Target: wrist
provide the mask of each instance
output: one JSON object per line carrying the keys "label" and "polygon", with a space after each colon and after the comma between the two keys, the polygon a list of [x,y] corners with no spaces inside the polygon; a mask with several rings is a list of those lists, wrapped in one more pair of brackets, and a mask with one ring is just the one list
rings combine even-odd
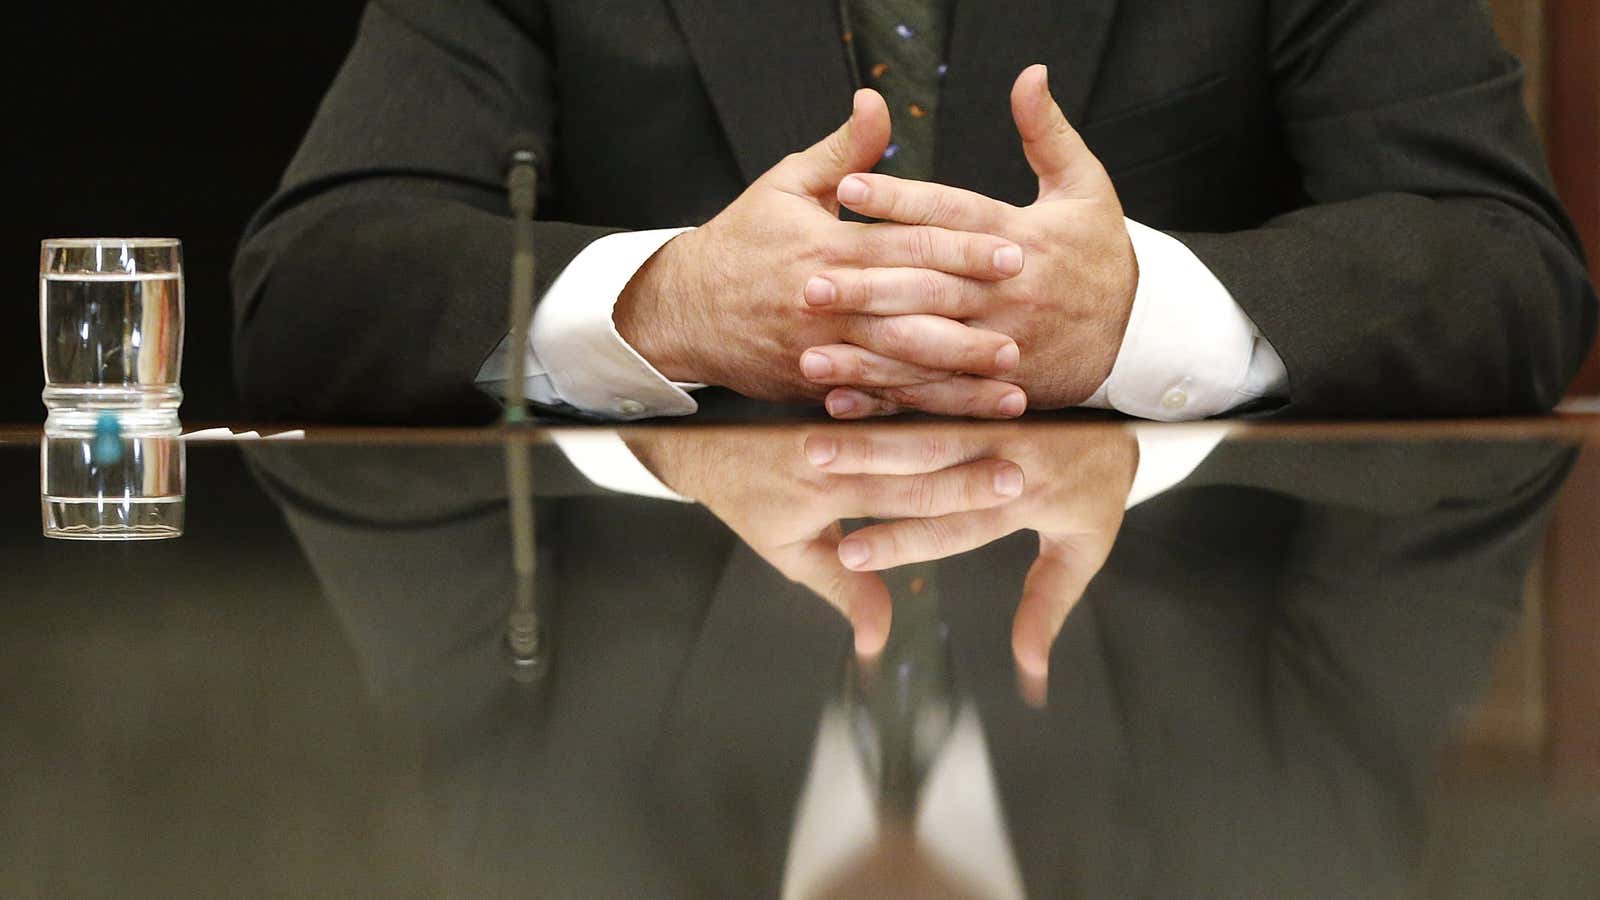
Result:
{"label": "wrist", "polygon": [[652,434],[640,433],[622,436],[623,443],[645,469],[670,490],[684,498],[698,501],[697,487],[694,483],[692,463],[693,459],[680,452],[679,441],[669,434],[657,433]]}
{"label": "wrist", "polygon": [[618,296],[612,315],[618,334],[663,376],[675,382],[706,382],[705,374],[693,354],[694,344],[687,337],[694,332],[686,324],[686,304],[694,295],[682,286],[687,282],[687,239],[694,233],[688,232],[666,243],[641,266]]}

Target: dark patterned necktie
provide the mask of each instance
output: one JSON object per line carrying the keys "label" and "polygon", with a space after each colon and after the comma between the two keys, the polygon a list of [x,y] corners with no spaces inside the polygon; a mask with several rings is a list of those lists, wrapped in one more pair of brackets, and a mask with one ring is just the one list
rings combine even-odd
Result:
{"label": "dark patterned necktie", "polygon": [[890,638],[875,663],[854,668],[847,693],[853,738],[871,783],[877,787],[877,812],[885,823],[914,823],[923,786],[954,726],[958,703],[947,630],[940,615],[935,563],[906,565],[883,573],[894,603]]}
{"label": "dark patterned necktie", "polygon": [[858,86],[876,88],[886,99],[893,124],[891,143],[876,171],[912,179],[929,180],[933,174],[935,120],[937,112],[941,81],[947,68],[944,61],[952,0],[842,0],[841,16]]}

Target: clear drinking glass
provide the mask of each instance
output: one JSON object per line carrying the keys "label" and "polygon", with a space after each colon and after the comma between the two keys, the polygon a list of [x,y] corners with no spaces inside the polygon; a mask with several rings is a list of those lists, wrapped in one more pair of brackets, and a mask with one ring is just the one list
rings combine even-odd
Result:
{"label": "clear drinking glass", "polygon": [[176,426],[161,434],[119,435],[108,449],[105,437],[76,432],[64,433],[47,431],[41,450],[41,504],[44,536],[51,538],[114,541],[148,540],[181,537],[184,524],[186,464],[185,447]]}
{"label": "clear drinking glass", "polygon": [[175,239],[147,238],[48,239],[41,244],[40,291],[40,322],[45,381],[43,400],[49,412],[47,426],[55,430],[92,431],[102,414],[114,414],[125,432],[159,431],[175,424],[183,393],[179,386],[184,324],[184,290],[181,242]]}

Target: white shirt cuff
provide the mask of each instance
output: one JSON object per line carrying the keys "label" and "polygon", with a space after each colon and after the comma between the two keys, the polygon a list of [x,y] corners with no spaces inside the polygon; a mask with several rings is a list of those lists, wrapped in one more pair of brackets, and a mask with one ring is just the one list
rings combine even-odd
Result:
{"label": "white shirt cuff", "polygon": [[1194,420],[1220,414],[1261,397],[1287,398],[1288,376],[1281,359],[1215,275],[1186,246],[1172,236],[1125,219],[1139,269],[1139,281],[1123,341],[1109,377],[1083,405],[1116,410],[1142,418],[1166,421]]}
{"label": "white shirt cuff", "polygon": [[1190,476],[1232,429],[1231,425],[1220,423],[1196,424],[1190,425],[1136,425],[1133,430],[1139,447],[1139,461],[1125,506],[1129,509],[1174,487]]}
{"label": "white shirt cuff", "polygon": [[643,464],[615,431],[610,429],[560,429],[550,432],[552,439],[575,469],[597,487],[624,494],[682,502],[693,502],[668,488]]}
{"label": "white shirt cuff", "polygon": [[[689,228],[678,228],[616,233],[596,240],[583,249],[558,276],[535,309],[526,356],[528,377],[523,389],[529,400],[550,405],[562,402],[588,414],[622,420],[693,414],[699,408],[687,392],[701,385],[680,385],[665,378],[620,336],[611,317],[616,301],[636,272],[666,243]],[[510,366],[509,335],[489,357],[474,380],[487,390],[506,379]]]}

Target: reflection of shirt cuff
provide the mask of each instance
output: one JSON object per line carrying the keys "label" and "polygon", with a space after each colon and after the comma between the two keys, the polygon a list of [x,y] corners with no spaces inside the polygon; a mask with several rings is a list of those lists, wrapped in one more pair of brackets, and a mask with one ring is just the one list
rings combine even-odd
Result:
{"label": "reflection of shirt cuff", "polygon": [[[617,233],[603,237],[586,246],[557,277],[535,310],[525,355],[528,377],[523,389],[529,400],[548,405],[563,403],[589,414],[622,420],[693,414],[698,406],[687,392],[700,385],[678,385],[664,377],[620,336],[611,317],[617,299],[634,275],[663,245],[686,230],[681,228]],[[477,385],[489,391],[508,377],[510,366],[509,335],[492,353],[476,377]]]}
{"label": "reflection of shirt cuff", "polygon": [[1138,425],[1133,428],[1139,447],[1139,460],[1125,508],[1131,508],[1172,488],[1190,476],[1231,430],[1231,426],[1220,423],[1185,425]]}
{"label": "reflection of shirt cuff", "polygon": [[616,432],[610,429],[558,429],[550,432],[553,441],[577,470],[597,487],[625,494],[683,502],[692,502],[669,488],[644,466]]}
{"label": "reflection of shirt cuff", "polygon": [[1117,410],[1141,418],[1169,421],[1198,419],[1219,414],[1261,397],[1288,398],[1288,376],[1281,359],[1218,279],[1184,244],[1162,232],[1125,220],[1139,269],[1139,281],[1123,342],[1109,377],[1083,405]]}

